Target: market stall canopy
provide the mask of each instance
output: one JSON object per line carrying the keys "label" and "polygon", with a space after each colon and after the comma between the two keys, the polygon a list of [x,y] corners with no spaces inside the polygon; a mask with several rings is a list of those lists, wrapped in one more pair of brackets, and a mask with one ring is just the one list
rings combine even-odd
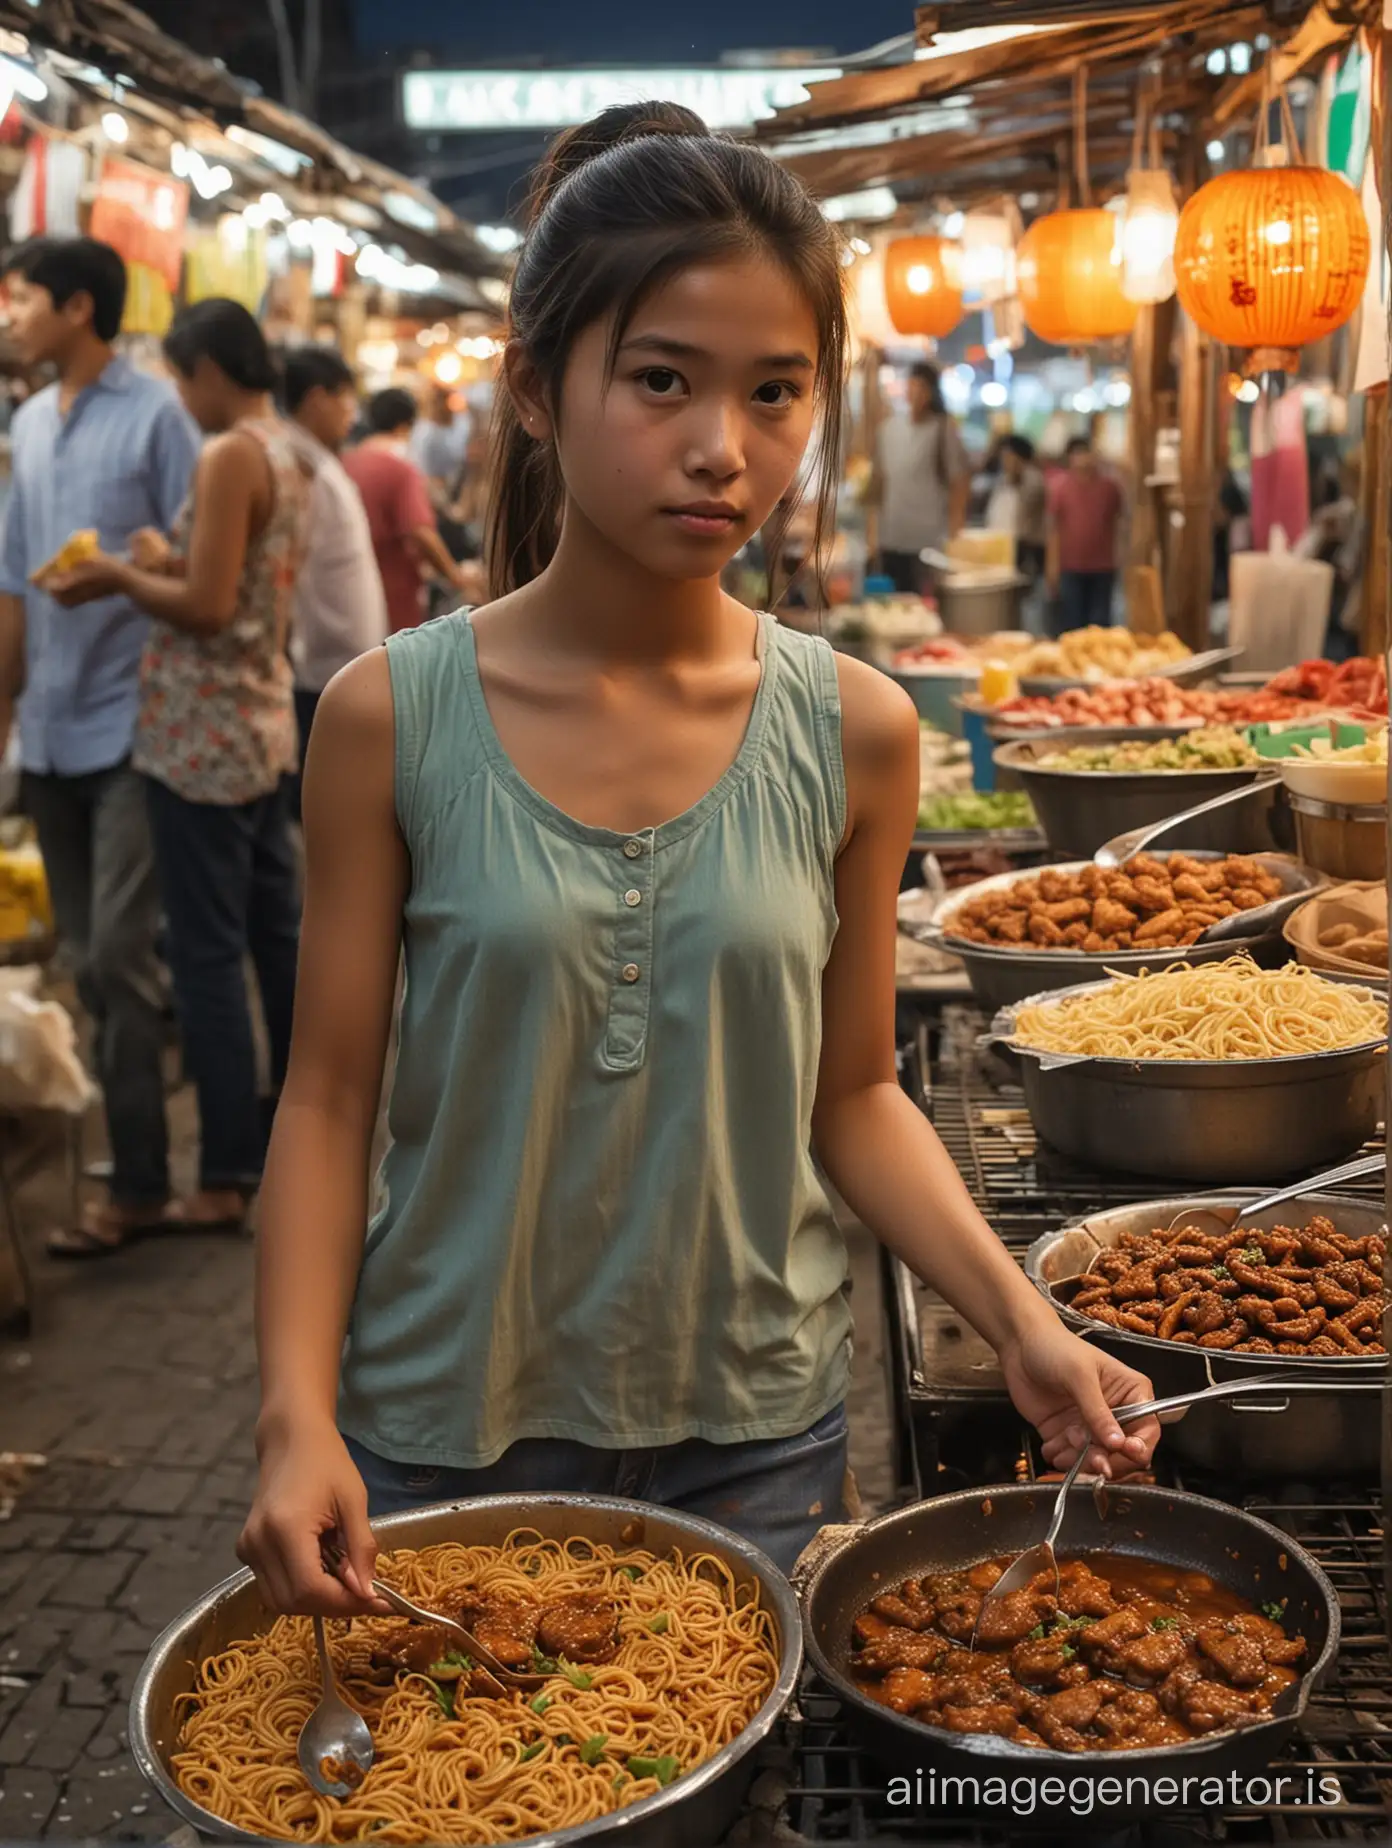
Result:
{"label": "market stall canopy", "polygon": [[322,201],[331,196],[338,214],[361,228],[388,234],[410,259],[426,263],[455,280],[455,292],[485,312],[497,310],[491,292],[471,285],[505,276],[506,267],[443,202],[417,183],[347,148],[314,123],[245,86],[219,62],[200,55],[167,34],[127,0],[71,0],[34,7],[25,0],[0,0],[0,34],[14,33],[33,48],[52,55],[64,80],[78,89],[89,88],[192,142],[214,134],[228,141],[221,158],[261,169],[266,183]]}
{"label": "market stall canopy", "polygon": [[[1137,69],[1158,60],[1162,74],[1155,102],[1160,113],[1222,123],[1255,104],[1261,77],[1209,69],[1210,53],[1266,35],[1280,39],[1300,17],[1284,0],[1142,0],[1128,6],[1088,0],[945,0],[917,11],[917,51],[910,62],[853,71],[811,87],[808,100],[780,111],[755,132],[817,194],[827,196],[894,182],[951,182],[952,196],[963,207],[1003,189],[1051,195],[1058,182],[1058,148],[1071,137],[1073,75],[1080,65],[1089,66],[1088,139],[1094,182],[1103,187],[1122,178],[1129,164]],[[1350,37],[1366,7],[1361,0],[1333,0],[1316,5],[1279,55],[1283,77],[1293,75],[1326,49]]]}

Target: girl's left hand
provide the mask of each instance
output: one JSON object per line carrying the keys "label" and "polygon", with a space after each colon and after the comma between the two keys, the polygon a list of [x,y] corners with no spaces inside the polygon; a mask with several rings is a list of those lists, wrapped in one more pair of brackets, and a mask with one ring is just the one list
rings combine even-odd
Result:
{"label": "girl's left hand", "polygon": [[64,607],[72,608],[120,592],[123,582],[124,562],[105,554],[100,553],[48,578],[43,585],[44,590]]}
{"label": "girl's left hand", "polygon": [[1121,1476],[1146,1467],[1160,1434],[1160,1422],[1152,1415],[1121,1428],[1109,1408],[1147,1401],[1156,1396],[1149,1379],[1069,1332],[1056,1318],[1042,1320],[1000,1356],[1012,1402],[1040,1432],[1044,1458],[1052,1469],[1068,1469],[1084,1446],[1091,1444],[1085,1469],[1108,1478]]}

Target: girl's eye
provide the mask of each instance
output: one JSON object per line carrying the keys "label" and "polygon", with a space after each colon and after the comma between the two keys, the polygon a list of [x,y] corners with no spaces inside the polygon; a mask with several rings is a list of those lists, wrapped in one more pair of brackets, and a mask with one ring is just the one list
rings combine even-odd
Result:
{"label": "girl's eye", "polygon": [[796,387],[786,381],[769,381],[757,388],[755,395],[756,402],[774,408],[785,408],[795,401],[800,395]]}
{"label": "girl's eye", "polygon": [[680,376],[674,370],[667,368],[650,368],[638,375],[639,381],[655,396],[675,396],[682,382]]}

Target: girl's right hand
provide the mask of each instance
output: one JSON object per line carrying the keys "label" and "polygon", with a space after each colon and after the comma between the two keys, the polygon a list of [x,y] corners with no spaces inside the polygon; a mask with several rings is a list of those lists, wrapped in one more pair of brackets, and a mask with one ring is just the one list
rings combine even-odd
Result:
{"label": "girl's right hand", "polygon": [[[236,1548],[239,1559],[253,1570],[266,1602],[277,1612],[332,1617],[387,1613],[388,1609],[371,1592],[377,1546],[368,1519],[367,1493],[359,1473],[332,1421],[291,1428],[262,1442],[259,1479],[254,1502]],[[337,1578],[330,1575],[321,1556],[321,1540],[332,1533],[345,1555]]]}

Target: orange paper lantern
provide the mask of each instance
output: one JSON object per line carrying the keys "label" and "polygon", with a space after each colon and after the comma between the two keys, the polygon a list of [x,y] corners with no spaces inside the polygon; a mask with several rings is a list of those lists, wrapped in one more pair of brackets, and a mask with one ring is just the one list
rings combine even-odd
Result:
{"label": "orange paper lantern", "polygon": [[1128,334],[1135,324],[1139,307],[1122,293],[1123,272],[1115,215],[1103,207],[1059,211],[1037,219],[1025,232],[1016,253],[1017,284],[1026,324],[1042,340],[1061,345],[1084,344]]}
{"label": "orange paper lantern", "polygon": [[934,235],[893,240],[886,248],[884,263],[885,301],[892,324],[900,334],[941,337],[953,332],[963,317],[961,247]]}
{"label": "orange paper lantern", "polygon": [[1229,346],[1291,350],[1330,334],[1349,319],[1362,298],[1370,261],[1370,241],[1363,203],[1352,187],[1336,174],[1312,167],[1267,167],[1232,171],[1213,178],[1192,196],[1181,214],[1175,248],[1176,287],[1182,306],[1197,325]]}

